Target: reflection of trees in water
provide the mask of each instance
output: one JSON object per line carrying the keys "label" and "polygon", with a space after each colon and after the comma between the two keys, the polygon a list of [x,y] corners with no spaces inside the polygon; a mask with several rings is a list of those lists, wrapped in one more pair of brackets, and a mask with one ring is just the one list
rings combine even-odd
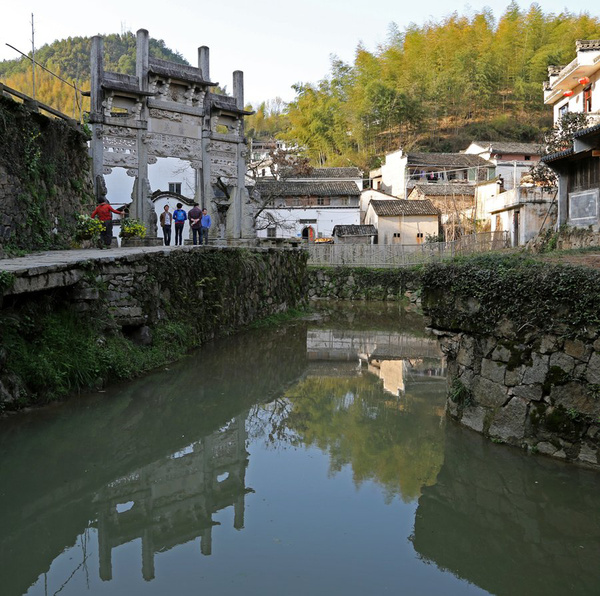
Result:
{"label": "reflection of trees in water", "polygon": [[431,386],[425,398],[409,393],[399,400],[393,399],[382,391],[380,383],[374,376],[360,376],[350,378],[328,377],[308,377],[290,388],[283,399],[274,402],[260,412],[260,421],[267,426],[266,440],[276,446],[288,444],[314,446],[327,453],[330,459],[330,473],[335,474],[348,464],[352,467],[354,483],[358,486],[369,479],[384,487],[388,501],[398,494],[406,503],[420,496],[422,486],[433,484],[443,461],[443,433],[439,431],[441,418],[439,404],[444,399],[442,386],[438,392],[431,392]]}

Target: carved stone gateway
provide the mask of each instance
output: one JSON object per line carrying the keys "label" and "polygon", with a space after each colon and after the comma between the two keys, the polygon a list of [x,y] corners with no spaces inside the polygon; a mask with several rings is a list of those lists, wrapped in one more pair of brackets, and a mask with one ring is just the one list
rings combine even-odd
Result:
{"label": "carved stone gateway", "polygon": [[136,76],[104,71],[103,39],[98,35],[92,39],[91,72],[91,99],[90,122],[92,126],[91,151],[95,178],[111,173],[114,168],[123,168],[135,179],[130,215],[144,222],[148,230],[148,238],[156,238],[156,222],[147,169],[160,158],[176,158],[186,161],[197,172],[194,198],[224,225],[226,240],[246,240],[255,238],[251,204],[245,186],[245,166],[246,144],[244,133],[243,117],[251,113],[244,110],[243,73],[237,70],[233,75],[233,98],[210,92],[218,84],[209,81],[209,49],[204,46],[198,49],[198,68],[149,57],[149,36],[147,30],[138,30],[137,35]]}

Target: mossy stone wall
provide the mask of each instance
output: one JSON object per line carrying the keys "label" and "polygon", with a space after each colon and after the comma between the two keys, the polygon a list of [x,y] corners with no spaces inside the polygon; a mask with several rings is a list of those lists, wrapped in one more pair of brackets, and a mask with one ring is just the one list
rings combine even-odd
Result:
{"label": "mossy stone wall", "polygon": [[167,249],[85,261],[33,275],[16,275],[4,290],[1,315],[2,341],[0,352],[0,407],[13,408],[35,403],[43,403],[87,388],[100,387],[110,380],[127,379],[180,357],[187,351],[215,337],[234,332],[264,317],[303,307],[306,303],[306,253],[300,250],[244,249],[208,247],[177,250]]}
{"label": "mossy stone wall", "polygon": [[39,250],[69,246],[73,236],[77,214],[90,211],[94,203],[90,163],[88,155],[87,138],[77,127],[60,119],[52,119],[32,110],[26,106],[0,94],[0,255],[18,250]]}

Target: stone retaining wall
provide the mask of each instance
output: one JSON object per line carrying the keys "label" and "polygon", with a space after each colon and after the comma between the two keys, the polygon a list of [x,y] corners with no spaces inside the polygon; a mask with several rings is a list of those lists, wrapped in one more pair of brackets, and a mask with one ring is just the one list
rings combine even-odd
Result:
{"label": "stone retaining wall", "polygon": [[449,387],[447,410],[452,418],[495,441],[514,445],[561,459],[598,467],[600,448],[600,331],[598,315],[600,311],[600,273],[591,269],[556,266],[515,258],[428,267],[423,276],[423,304],[448,359]]}
{"label": "stone retaining wall", "polygon": [[363,300],[396,301],[403,301],[407,303],[416,304],[420,302],[420,290],[421,284],[419,271],[411,268],[391,269],[381,269],[342,267],[309,267],[307,276],[308,280],[308,295],[310,299]]}
{"label": "stone retaining wall", "polygon": [[[305,277],[307,256],[300,250],[246,249],[207,247],[176,249],[121,250],[119,256],[106,255],[100,258],[15,271],[3,295],[2,318],[10,328],[14,351],[24,351],[27,347],[19,343],[22,337],[27,344],[47,347],[48,358],[54,358],[54,349],[44,343],[47,317],[58,312],[78,313],[81,329],[92,332],[86,336],[110,375],[110,359],[126,358],[102,347],[108,340],[126,337],[139,352],[152,347],[158,329],[166,346],[164,357],[154,351],[152,363],[156,366],[173,358],[168,349],[171,339],[165,336],[164,324],[174,325],[172,341],[184,350],[198,346],[212,338],[235,331],[259,319],[294,308],[302,307],[306,301]],[[29,379],[22,362],[16,361],[8,342],[6,333],[0,353],[0,407],[47,401],[42,389],[33,387],[34,379]],[[64,375],[70,375],[69,366],[59,361],[48,362],[50,368],[65,366]],[[63,331],[73,334],[73,346],[80,338],[76,329]],[[70,342],[62,333],[57,342]]]}
{"label": "stone retaining wall", "polygon": [[74,234],[77,213],[90,212],[95,202],[91,181],[91,173],[86,136],[78,129],[62,120],[49,118],[22,104],[0,94],[0,258],[6,249],[37,250],[69,246]]}

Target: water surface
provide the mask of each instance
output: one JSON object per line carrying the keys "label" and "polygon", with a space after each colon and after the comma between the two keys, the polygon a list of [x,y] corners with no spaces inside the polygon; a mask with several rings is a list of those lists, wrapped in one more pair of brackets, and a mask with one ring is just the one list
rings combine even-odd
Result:
{"label": "water surface", "polygon": [[422,319],[392,306],[324,305],[322,318],[273,329],[253,331],[210,344],[179,363],[144,378],[62,404],[0,421],[0,581],[2,595],[193,594],[327,595],[336,594],[600,594],[600,481],[598,474],[490,443],[445,421],[445,368],[435,341],[425,334]]}

